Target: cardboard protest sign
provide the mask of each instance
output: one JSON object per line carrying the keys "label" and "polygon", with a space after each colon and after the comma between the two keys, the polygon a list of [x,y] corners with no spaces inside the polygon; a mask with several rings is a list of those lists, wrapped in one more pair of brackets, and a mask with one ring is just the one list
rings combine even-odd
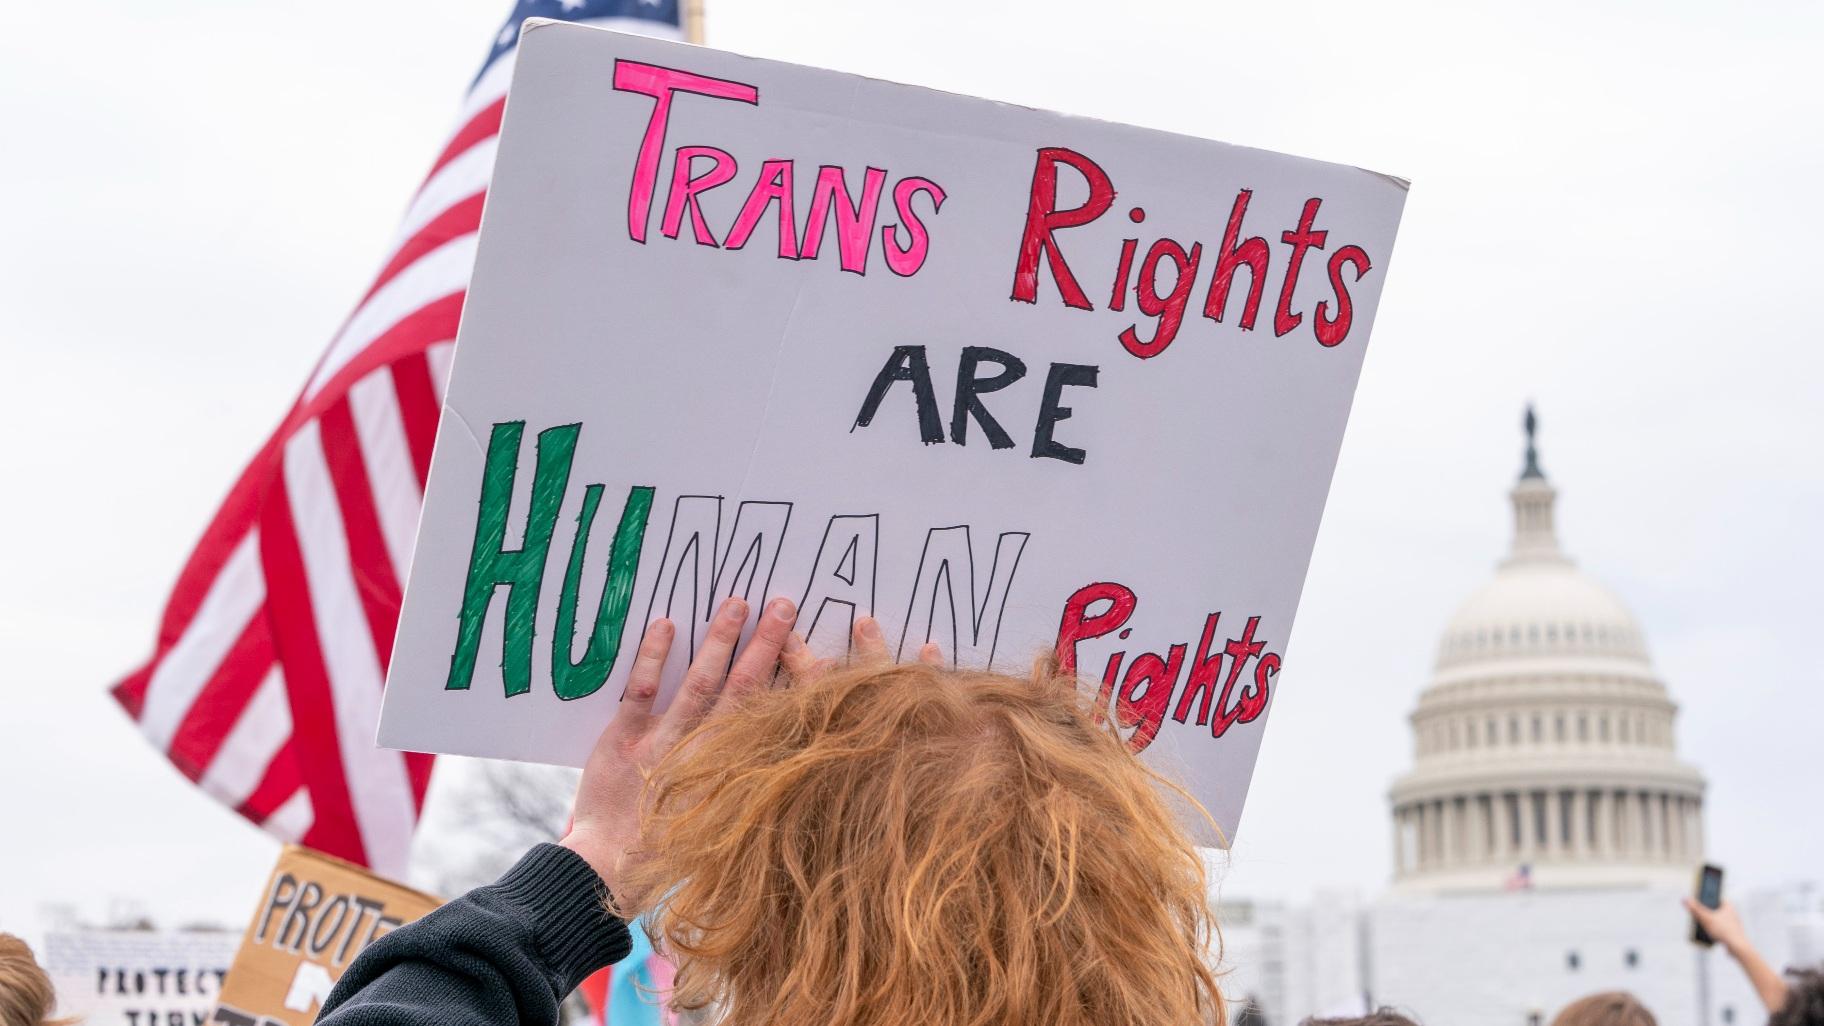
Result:
{"label": "cardboard protest sign", "polygon": [[339,976],[367,945],[401,925],[424,916],[443,903],[437,898],[390,882],[348,862],[289,844],[282,852],[236,954],[212,1017],[220,1026],[310,1025]]}
{"label": "cardboard protest sign", "polygon": [[1403,206],[1404,181],[1348,167],[559,23],[527,22],[508,106],[386,692],[380,742],[394,747],[581,765],[618,700],[644,624],[663,615],[680,625],[670,686],[723,596],[792,598],[814,649],[842,652],[854,614],[874,614],[904,656],[929,638],[962,664],[1021,673],[1055,644],[1067,666],[1113,691],[1132,747],[1187,784],[1232,834],[1264,728]]}
{"label": "cardboard protest sign", "polygon": [[203,1026],[220,992],[238,940],[234,933],[207,931],[166,932],[117,930],[78,930],[47,935],[42,963],[57,992],[57,1017],[78,1017],[88,1026]]}

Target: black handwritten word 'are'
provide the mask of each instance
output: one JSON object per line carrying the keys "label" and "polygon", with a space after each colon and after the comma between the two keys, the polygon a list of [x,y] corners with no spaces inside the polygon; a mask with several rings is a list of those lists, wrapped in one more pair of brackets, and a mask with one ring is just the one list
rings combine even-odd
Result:
{"label": "black handwritten word 'are'", "polygon": [[[966,445],[970,420],[975,421],[993,449],[1012,449],[1016,444],[980,397],[1006,388],[1027,375],[1026,363],[1009,353],[988,347],[968,346],[961,352],[949,425],[949,442]],[[851,431],[870,425],[895,382],[908,382],[912,388],[921,440],[928,445],[946,442],[925,346],[896,346],[869,388]],[[1049,458],[1080,465],[1086,461],[1086,450],[1061,444],[1054,436],[1057,423],[1074,415],[1071,407],[1062,405],[1063,389],[1068,386],[1096,388],[1098,376],[1097,366],[1052,363],[1049,370],[1036,418],[1030,455],[1034,458]],[[992,364],[996,369],[984,377],[983,365]]]}

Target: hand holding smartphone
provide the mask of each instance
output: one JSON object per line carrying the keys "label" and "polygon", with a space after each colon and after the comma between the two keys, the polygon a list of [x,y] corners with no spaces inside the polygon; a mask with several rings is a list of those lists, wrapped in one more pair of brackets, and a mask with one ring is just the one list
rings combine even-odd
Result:
{"label": "hand holding smartphone", "polygon": [[[1722,897],[1723,871],[1721,867],[1706,863],[1701,868],[1698,875],[1695,898],[1698,903],[1709,909],[1716,909],[1721,905]],[[1692,940],[1701,946],[1709,947],[1715,944],[1714,940],[1694,916],[1692,926]]]}

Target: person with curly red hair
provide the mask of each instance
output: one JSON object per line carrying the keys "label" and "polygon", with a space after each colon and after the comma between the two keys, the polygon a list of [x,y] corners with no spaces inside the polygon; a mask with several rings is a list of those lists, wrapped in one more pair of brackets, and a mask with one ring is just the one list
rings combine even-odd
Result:
{"label": "person with curly red hair", "polygon": [[853,659],[844,666],[817,663],[791,628],[797,611],[783,598],[768,604],[748,645],[735,652],[749,609],[732,598],[719,611],[668,710],[653,711],[674,628],[656,620],[642,639],[622,702],[583,772],[571,832],[558,844],[537,847],[503,878],[374,943],[340,980],[319,1021],[324,1026],[451,1023],[555,1023],[560,999],[587,975],[625,955],[635,915],[679,966],[671,1001],[678,1010],[711,1008],[730,1026],[1175,1026],[1225,1021],[1203,862],[1180,816],[1196,803],[1135,759],[1090,690],[1043,660],[1025,677],[946,669],[930,645],[916,664],[892,665],[878,623],[856,620]]}

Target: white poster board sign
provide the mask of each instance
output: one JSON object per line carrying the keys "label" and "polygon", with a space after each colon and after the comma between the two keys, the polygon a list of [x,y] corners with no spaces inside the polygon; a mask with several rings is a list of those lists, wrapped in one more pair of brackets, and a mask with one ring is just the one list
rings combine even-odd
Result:
{"label": "white poster board sign", "polygon": [[380,741],[391,747],[580,765],[613,711],[644,624],[661,615],[679,624],[678,668],[722,596],[791,597],[814,649],[842,652],[853,614],[874,614],[903,654],[930,638],[963,664],[1022,673],[1050,646],[1115,693],[1132,746],[1189,787],[1232,834],[1271,703],[1405,197],[1405,182],[1363,170],[571,25],[530,22],[522,41],[385,698]]}
{"label": "white poster board sign", "polygon": [[205,1026],[238,948],[240,935],[227,932],[167,932],[111,930],[81,930],[53,933],[46,937],[43,964],[57,993],[59,1017],[79,1017],[86,1026]]}

